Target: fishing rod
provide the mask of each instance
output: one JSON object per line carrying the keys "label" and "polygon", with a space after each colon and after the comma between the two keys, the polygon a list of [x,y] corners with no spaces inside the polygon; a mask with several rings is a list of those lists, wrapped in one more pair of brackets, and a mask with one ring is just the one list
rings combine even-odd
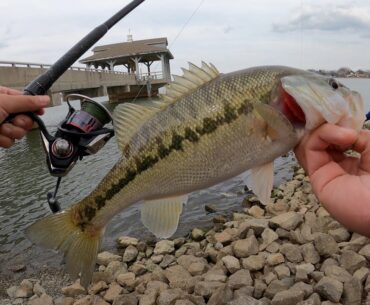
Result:
{"label": "fishing rod", "polygon": [[[114,135],[114,130],[103,126],[112,121],[112,117],[110,113],[106,108],[89,97],[78,94],[70,94],[67,98],[67,102],[69,109],[68,113],[65,119],[58,124],[58,128],[55,134],[51,135],[48,131],[42,119],[34,113],[30,112],[17,113],[9,115],[4,122],[11,122],[18,114],[24,114],[30,117],[38,124],[43,145],[46,155],[48,168],[51,175],[58,177],[57,183],[54,192],[49,192],[47,196],[50,209],[54,212],[60,211],[60,206],[56,199],[56,195],[62,178],[72,169],[78,159],[80,160],[85,156],[94,154],[100,150]],[[23,95],[45,95],[57,79],[91,47],[107,33],[110,28],[141,4],[144,0],[133,0],[109,19],[94,29],[78,42],[49,68],[45,73],[40,75],[25,87]],[[73,99],[79,99],[81,104],[81,110],[74,110],[69,101]]]}

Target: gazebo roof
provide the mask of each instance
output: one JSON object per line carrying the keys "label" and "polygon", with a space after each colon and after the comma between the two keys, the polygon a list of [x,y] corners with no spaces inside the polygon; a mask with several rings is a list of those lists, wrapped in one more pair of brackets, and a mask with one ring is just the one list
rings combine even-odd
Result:
{"label": "gazebo roof", "polygon": [[131,57],[141,57],[141,61],[153,61],[158,60],[157,55],[162,54],[167,54],[170,60],[174,58],[171,52],[167,47],[168,43],[167,38],[163,37],[157,38],[143,40],[139,40],[120,43],[98,46],[93,49],[94,54],[79,61],[85,64],[110,61],[113,60],[122,64],[128,62]]}

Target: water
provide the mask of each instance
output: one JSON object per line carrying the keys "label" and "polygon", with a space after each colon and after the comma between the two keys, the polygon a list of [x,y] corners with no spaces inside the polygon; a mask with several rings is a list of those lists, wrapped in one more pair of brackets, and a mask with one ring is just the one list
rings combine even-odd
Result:
{"label": "water", "polygon": [[[23,139],[10,149],[0,149],[0,167],[1,171],[0,198],[0,277],[8,271],[6,265],[32,262],[32,266],[55,262],[53,252],[44,250],[31,245],[24,235],[25,228],[36,220],[41,218],[51,213],[46,200],[46,194],[55,188],[56,178],[50,176],[46,166],[44,153],[37,130],[31,132]],[[204,206],[212,203],[220,213],[227,213],[241,209],[241,202],[245,196],[243,192],[244,187],[241,178],[237,177],[212,188],[195,192],[190,195],[188,204],[184,209],[176,236],[186,235],[194,227],[208,227],[212,224],[211,220],[214,215],[205,213]],[[118,159],[119,153],[114,138],[96,155],[86,157],[76,165],[67,177],[63,178],[58,197],[63,209],[81,199],[93,190]],[[133,205],[114,218],[108,226],[102,248],[113,248],[115,238],[122,235],[129,235],[138,237],[145,240],[154,239],[153,235],[144,228],[140,221],[139,206]],[[49,108],[43,118],[49,130],[53,133],[56,129],[56,124],[62,120],[68,111],[66,105]],[[276,185],[291,177],[291,164],[293,158],[291,154],[286,158],[279,158],[276,162],[276,168],[277,176],[275,180]],[[370,83],[369,79],[343,79],[341,81],[362,93],[365,99],[366,111],[370,110],[370,94],[368,90]]]}

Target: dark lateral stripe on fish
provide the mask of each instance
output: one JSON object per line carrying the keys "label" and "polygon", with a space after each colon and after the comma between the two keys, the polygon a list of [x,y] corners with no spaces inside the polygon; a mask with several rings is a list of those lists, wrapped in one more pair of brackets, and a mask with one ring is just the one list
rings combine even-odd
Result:
{"label": "dark lateral stripe on fish", "polygon": [[183,136],[174,132],[172,136],[171,144],[167,147],[162,143],[160,139],[157,139],[156,143],[157,147],[157,156],[149,155],[145,155],[135,160],[136,169],[128,169],[125,176],[119,180],[117,184],[113,184],[110,189],[106,190],[105,196],[101,195],[96,196],[93,200],[96,204],[86,205],[84,210],[86,218],[90,221],[94,218],[96,212],[105,206],[106,202],[113,198],[116,194],[133,180],[134,180],[137,175],[152,167],[160,160],[165,158],[174,151],[179,151],[183,150],[183,143],[186,139],[191,142],[198,142],[203,135],[215,132],[217,128],[225,124],[229,124],[236,120],[240,115],[247,114],[252,110],[252,106],[249,100],[244,100],[242,104],[237,108],[229,104],[225,104],[223,113],[213,118],[208,117],[204,118],[202,126],[198,126],[193,129],[187,126]]}

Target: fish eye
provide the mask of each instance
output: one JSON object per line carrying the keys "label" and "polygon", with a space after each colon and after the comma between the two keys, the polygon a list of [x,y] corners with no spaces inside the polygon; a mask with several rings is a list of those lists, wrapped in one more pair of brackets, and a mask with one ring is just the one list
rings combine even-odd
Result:
{"label": "fish eye", "polygon": [[334,89],[335,89],[335,90],[339,88],[339,86],[338,82],[334,79],[330,79],[329,81],[329,85]]}

